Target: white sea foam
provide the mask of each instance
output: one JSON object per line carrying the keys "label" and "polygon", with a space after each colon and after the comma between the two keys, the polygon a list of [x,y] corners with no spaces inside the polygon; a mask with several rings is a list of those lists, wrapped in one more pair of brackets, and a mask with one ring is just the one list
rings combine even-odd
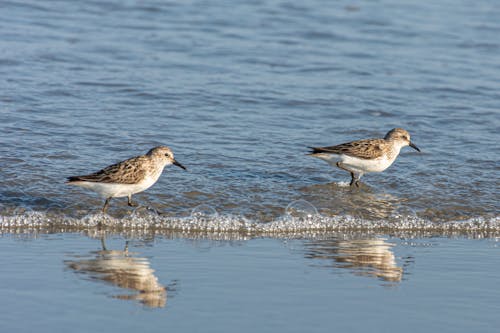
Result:
{"label": "white sea foam", "polygon": [[[488,218],[483,217],[471,218],[466,220],[441,223],[434,222],[412,216],[395,216],[388,220],[370,220],[349,216],[322,216],[316,213],[311,214],[309,210],[313,209],[305,201],[299,201],[288,207],[285,214],[271,222],[264,223],[247,219],[241,216],[213,214],[211,210],[205,207],[201,210],[196,210],[190,217],[169,217],[158,214],[151,210],[144,210],[139,214],[135,213],[125,217],[117,218],[103,214],[90,214],[80,218],[50,215],[44,212],[29,211],[0,217],[0,230],[31,228],[42,228],[60,230],[100,229],[121,230],[144,230],[213,233],[229,232],[242,234],[263,235],[284,235],[304,232],[355,231],[388,233],[402,231],[416,231],[440,233],[455,232],[484,232],[496,234],[500,234],[500,216]],[[200,211],[206,212],[211,214],[201,214]],[[303,211],[296,209],[301,207]]]}
{"label": "white sea foam", "polygon": [[285,211],[285,215],[289,217],[302,218],[302,219],[307,218],[312,218],[319,215],[316,207],[307,201],[302,199],[291,202],[286,208]]}
{"label": "white sea foam", "polygon": [[219,215],[216,209],[211,206],[207,204],[202,204],[197,206],[192,210],[191,215],[192,218],[214,218],[218,216]]}

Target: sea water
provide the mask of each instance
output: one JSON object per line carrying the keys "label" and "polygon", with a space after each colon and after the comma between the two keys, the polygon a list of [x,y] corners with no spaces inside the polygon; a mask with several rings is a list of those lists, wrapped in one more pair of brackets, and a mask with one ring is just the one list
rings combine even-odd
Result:
{"label": "sea water", "polygon": [[[500,56],[500,9],[495,1],[423,1],[413,4],[387,0],[351,2],[306,1],[299,4],[288,1],[105,1],[74,2],[56,1],[4,1],[0,6],[0,222],[2,263],[1,331],[133,330],[218,331],[315,331],[336,330],[492,332],[499,325],[498,264],[499,210]],[[169,166],[155,186],[133,197],[142,206],[130,209],[124,199],[113,199],[107,216],[99,212],[105,200],[86,190],[65,185],[65,177],[94,172],[110,164],[144,153],[155,145],[168,145],[188,171]],[[350,175],[306,155],[308,146],[331,145],[362,138],[381,137],[393,127],[407,128],[422,154],[406,147],[388,171],[364,176],[360,189],[347,187]]]}

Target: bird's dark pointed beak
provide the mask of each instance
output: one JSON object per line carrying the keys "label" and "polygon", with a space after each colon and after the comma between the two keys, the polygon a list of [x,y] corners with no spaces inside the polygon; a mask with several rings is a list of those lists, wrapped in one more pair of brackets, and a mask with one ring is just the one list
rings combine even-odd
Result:
{"label": "bird's dark pointed beak", "polygon": [[411,147],[419,152],[421,152],[421,151],[416,145],[411,142],[409,144],[410,148]]}
{"label": "bird's dark pointed beak", "polygon": [[175,165],[185,170],[187,170],[186,167],[185,167],[180,163],[178,161],[174,160],[173,163]]}

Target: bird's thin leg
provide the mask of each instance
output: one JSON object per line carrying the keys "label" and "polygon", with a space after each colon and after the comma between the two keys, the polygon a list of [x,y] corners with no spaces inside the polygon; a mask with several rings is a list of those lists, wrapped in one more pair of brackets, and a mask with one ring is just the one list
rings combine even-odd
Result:
{"label": "bird's thin leg", "polygon": [[[355,180],[355,176],[353,172],[349,173],[351,174],[351,179],[350,186],[352,187],[355,183],[357,184]],[[358,187],[360,186],[358,185],[357,185]]]}
{"label": "bird's thin leg", "polygon": [[108,251],[107,250],[105,242],[105,239],[103,235],[101,238],[101,240],[102,250],[104,251]]}
{"label": "bird's thin leg", "polygon": [[103,213],[106,213],[107,209],[108,209],[109,203],[112,197],[108,197],[105,202],[102,210]]}
{"label": "bird's thin leg", "polygon": [[128,253],[129,241],[127,240],[125,244],[124,252],[127,253]]}
{"label": "bird's thin leg", "polygon": [[360,178],[361,178],[363,174],[357,174],[355,177],[355,179],[354,184],[357,185],[355,186],[359,188],[360,186]]}
{"label": "bird's thin leg", "polygon": [[128,206],[134,207],[138,207],[138,204],[134,202],[132,202],[132,196],[131,193],[128,197]]}
{"label": "bird's thin leg", "polygon": [[[353,186],[355,184],[359,187],[358,183],[357,185],[357,180],[354,178],[356,178],[354,173],[345,167],[341,162],[337,162],[336,165],[337,167],[350,173],[351,175],[351,179],[350,186]],[[359,178],[358,179],[359,181]]]}

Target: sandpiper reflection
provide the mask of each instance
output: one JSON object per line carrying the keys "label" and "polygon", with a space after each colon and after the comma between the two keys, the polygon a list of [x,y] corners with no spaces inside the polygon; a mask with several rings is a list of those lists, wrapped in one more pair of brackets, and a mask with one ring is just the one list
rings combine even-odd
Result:
{"label": "sandpiper reflection", "polygon": [[377,278],[390,282],[397,282],[401,281],[404,272],[402,267],[397,266],[394,254],[391,250],[392,244],[388,243],[382,238],[370,238],[366,239],[340,240],[338,239],[313,241],[306,244],[306,257],[313,259],[326,259],[334,261],[332,267],[348,269],[355,275],[373,277]]}
{"label": "sandpiper reflection", "polygon": [[66,261],[67,266],[74,271],[85,275],[91,280],[100,280],[131,291],[131,293],[113,295],[114,298],[138,301],[144,305],[152,308],[163,307],[166,305],[167,297],[167,288],[158,282],[157,278],[154,274],[154,270],[150,267],[147,258],[136,257],[128,251],[128,242],[123,251],[117,250],[107,250],[104,239],[101,239],[102,246],[102,250],[89,253],[90,258]]}

